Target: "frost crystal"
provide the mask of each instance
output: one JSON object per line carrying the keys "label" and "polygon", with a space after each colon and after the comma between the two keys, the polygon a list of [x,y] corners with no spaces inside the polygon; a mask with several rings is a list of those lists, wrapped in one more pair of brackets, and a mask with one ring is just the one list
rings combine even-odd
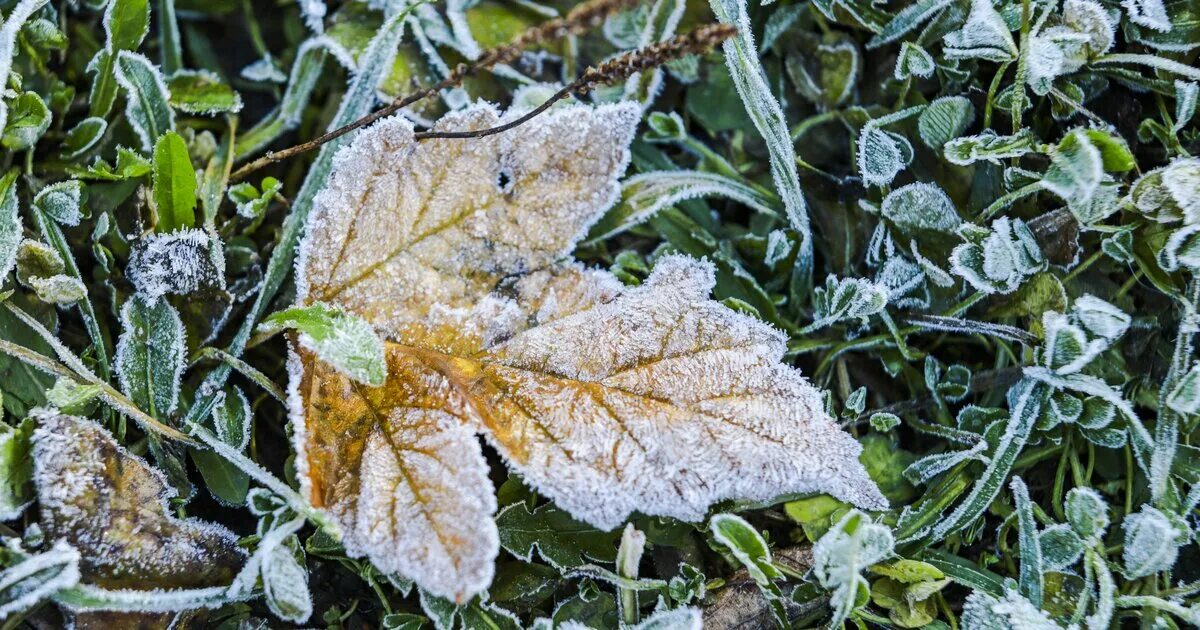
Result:
{"label": "frost crystal", "polygon": [[837,623],[830,625],[838,628],[855,605],[860,588],[868,586],[861,574],[862,570],[893,555],[894,539],[888,527],[870,521],[869,517],[857,510],[851,510],[813,545],[813,572],[822,586],[833,590],[831,601]]}
{"label": "frost crystal", "polygon": [[150,584],[160,588],[189,588],[227,584],[246,555],[236,546],[237,536],[222,526],[194,519],[179,520],[169,515],[167,502],[175,493],[161,473],[117,444],[104,428],[89,420],[36,409],[32,414],[38,424],[33,436],[34,481],[38,499],[41,524],[49,540],[66,540],[81,552],[80,566],[84,583],[115,589],[146,589]]}
{"label": "frost crystal", "polygon": [[5,619],[11,615],[28,609],[62,589],[75,586],[80,580],[80,553],[64,541],[60,540],[55,542],[50,550],[30,556],[0,573],[0,593],[3,593],[3,603],[0,603],[0,619]]}
{"label": "frost crystal", "polygon": [[154,298],[169,294],[183,295],[211,287],[223,289],[225,285],[224,273],[225,269],[224,252],[220,241],[200,229],[186,229],[166,234],[153,234],[134,245],[127,271],[129,278],[141,294]]}

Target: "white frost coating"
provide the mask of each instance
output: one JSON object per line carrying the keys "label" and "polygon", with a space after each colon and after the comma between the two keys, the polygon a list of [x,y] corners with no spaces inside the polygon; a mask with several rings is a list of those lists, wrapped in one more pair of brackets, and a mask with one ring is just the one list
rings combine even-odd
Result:
{"label": "white frost coating", "polygon": [[1022,630],[1060,630],[1060,626],[1051,619],[1048,614],[1040,610],[1014,590],[1006,590],[1004,597],[999,599],[980,591],[973,592],[966,599],[961,620],[964,630],[1007,630],[1018,627]]}
{"label": "white frost coating", "polygon": [[957,213],[953,201],[938,185],[924,182],[914,182],[890,192],[881,205],[881,214],[902,228],[948,232],[954,232],[963,222]]}
{"label": "white frost coating", "polygon": [[[174,110],[167,105],[170,100],[170,92],[160,71],[151,61],[142,54],[121,49],[114,64],[114,78],[117,83],[126,93],[126,115],[131,126],[141,141],[143,151],[151,152],[157,139],[156,134],[174,128]],[[150,78],[150,86],[135,86],[134,77],[129,76],[128,69],[143,73],[142,79]],[[141,96],[143,87],[153,89],[156,93],[152,100]],[[167,119],[160,121],[154,121],[155,114],[162,114]],[[158,106],[162,110],[157,112],[147,110],[147,106],[152,107]],[[166,128],[156,129],[158,122],[164,123]]]}
{"label": "white frost coating", "polygon": [[1190,538],[1187,524],[1181,520],[1178,528],[1166,514],[1147,504],[1142,506],[1140,512],[1127,516],[1123,524],[1125,532],[1123,554],[1126,576],[1130,579],[1138,579],[1158,572],[1170,570],[1176,561],[1180,546]]}
{"label": "white frost coating", "polygon": [[223,441],[241,452],[247,447],[250,440],[251,416],[252,416],[250,403],[240,388],[233,387],[235,401],[230,401],[230,396],[222,392],[220,401],[213,407],[212,416],[217,435]]}
{"label": "white frost coating", "polygon": [[294,623],[302,623],[308,620],[312,613],[313,605],[312,597],[308,582],[308,571],[296,559],[290,547],[280,544],[271,549],[262,562],[261,569],[264,596],[272,612],[281,619]]}
{"label": "white frost coating", "polygon": [[1122,5],[1126,10],[1131,21],[1141,26],[1161,32],[1168,32],[1173,28],[1162,0],[1123,0]]}
{"label": "white frost coating", "polygon": [[[16,596],[0,604],[0,620],[25,610],[61,590],[75,586],[80,578],[80,553],[64,541],[60,540],[55,542],[49,551],[33,555],[0,573],[0,593],[4,593],[6,597]],[[50,576],[35,577],[40,573],[47,571],[56,566],[60,567],[57,573]]]}
{"label": "white frost coating", "polygon": [[[834,611],[834,622],[830,627],[840,627],[854,606],[860,589],[867,586],[867,582],[860,573],[870,565],[878,563],[892,555],[895,541],[889,528],[883,525],[871,522],[867,515],[852,509],[813,545],[813,572],[822,586],[832,590],[830,604]],[[846,530],[852,523],[857,525],[851,533]]]}
{"label": "white frost coating", "polygon": [[435,410],[408,409],[391,411],[386,436],[380,430],[369,437],[363,453],[356,509],[351,513],[332,508],[345,526],[343,542],[350,556],[367,555],[379,570],[411,577],[432,594],[461,602],[490,585],[499,548],[499,536],[492,518],[497,508],[487,465],[478,440],[457,418]]}
{"label": "white frost coating", "polygon": [[[21,0],[11,11],[0,27],[0,90],[7,89],[8,81],[16,48],[17,37],[25,23],[34,13],[45,5],[48,0]],[[0,131],[6,126],[8,110],[7,105],[0,98]]]}
{"label": "white frost coating", "polygon": [[[685,0],[656,0],[650,9],[636,48],[644,48],[658,41],[664,41],[673,37],[682,18],[687,4]],[[624,87],[623,98],[629,100],[639,100],[644,110],[649,109],[661,88],[663,69],[654,67],[649,78],[643,78],[642,73],[636,73],[627,78]],[[660,17],[663,7],[671,2],[671,8],[665,19]]]}
{"label": "white frost coating", "polygon": [[104,428],[88,419],[62,415],[50,410],[36,409],[30,415],[39,423],[32,437],[33,479],[39,504],[40,520],[50,540],[65,539],[81,551],[83,575],[102,578],[112,576],[143,576],[160,584],[195,583],[217,568],[240,564],[246,555],[237,546],[237,537],[223,526],[196,519],[181,520],[170,516],[168,501],[177,494],[162,473],[116,443]]}
{"label": "white frost coating", "polygon": [[891,135],[880,129],[875,124],[869,123],[862,128],[858,139],[857,152],[857,163],[859,172],[865,182],[870,185],[881,186],[889,184],[904,167],[904,161],[900,148]]}
{"label": "white frost coating", "polygon": [[[573,106],[551,111],[514,131],[471,140],[451,139],[414,142],[411,124],[399,117],[388,118],[361,132],[352,145],[337,153],[328,185],[317,195],[296,263],[298,304],[324,300],[355,313],[388,332],[422,317],[431,305],[467,306],[501,276],[541,268],[565,256],[618,196],[618,179],[629,159],[627,147],[641,113],[635,103],[595,107]],[[502,120],[490,106],[480,105],[443,117],[434,129],[459,130],[492,127]],[[481,293],[478,285],[481,272],[491,278]],[[507,187],[499,187],[500,178],[508,178]]]}
{"label": "white frost coating", "polygon": [[[185,366],[186,334],[182,323],[175,309],[168,302],[136,295],[127,300],[121,311],[122,331],[117,344],[114,362],[122,390],[139,404],[154,406],[146,411],[162,417],[173,412],[177,404],[180,378]],[[170,378],[166,383],[160,377],[164,375]],[[135,306],[139,307],[138,313],[134,311]]]}
{"label": "white frost coating", "polygon": [[34,204],[43,211],[59,222],[69,226],[77,226],[82,218],[81,208],[82,184],[77,180],[69,180],[49,185],[38,192],[34,199]]}
{"label": "white frost coating", "polygon": [[491,440],[525,476],[526,481],[577,517],[606,530],[618,526],[632,511],[698,522],[712,503],[730,497],[765,500],[787,493],[827,492],[843,500],[870,509],[886,509],[887,503],[856,459],[862,448],[824,413],[820,394],[795,370],[778,362],[786,348],[785,335],[756,319],[732,311],[707,298],[714,282],[712,265],[674,255],[660,260],[646,283],[611,300],[520,334],[485,353],[484,361],[500,393],[495,403],[528,410],[503,429],[523,442],[524,453],[514,452],[505,436],[491,435]]}
{"label": "white frost coating", "polygon": [[208,287],[225,288],[225,265],[223,248],[220,241],[201,229],[186,229],[165,234],[152,234],[139,243],[135,243],[127,271],[128,277],[141,294],[154,298],[169,294],[183,295]]}
{"label": "white frost coating", "polygon": [[[632,628],[632,630],[700,630],[703,626],[703,618],[700,610],[693,607],[683,607],[670,610],[665,610],[656,612]],[[559,629],[565,629],[566,625],[560,625]]]}
{"label": "white frost coating", "polygon": [[1198,96],[1200,96],[1200,85],[1196,82],[1187,82],[1177,79],[1174,84],[1176,93],[1175,120],[1171,130],[1175,133],[1181,131],[1190,121],[1194,115],[1197,107]]}
{"label": "white frost coating", "polygon": [[276,67],[272,57],[268,54],[262,58],[244,67],[240,72],[240,76],[248,81],[259,82],[284,83],[287,81],[287,76]]}
{"label": "white frost coating", "polygon": [[1016,58],[1019,51],[1010,31],[990,0],[972,0],[971,9],[967,21],[960,30],[947,34],[944,39],[944,53],[948,59],[961,59],[978,58],[996,62],[1006,62]]}
{"label": "white frost coating", "polygon": [[710,6],[720,22],[736,26],[739,33],[722,44],[728,67],[738,93],[755,127],[763,137],[768,147],[773,180],[784,203],[790,224],[800,234],[800,248],[797,265],[803,276],[811,272],[813,252],[812,233],[806,206],[800,186],[793,144],[786,118],[779,103],[772,94],[763,69],[759,63],[745,0],[710,0]]}

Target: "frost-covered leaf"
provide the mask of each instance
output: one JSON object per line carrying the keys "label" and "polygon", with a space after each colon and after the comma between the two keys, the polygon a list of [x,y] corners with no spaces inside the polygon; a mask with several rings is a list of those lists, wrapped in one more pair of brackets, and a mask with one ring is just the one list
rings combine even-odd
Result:
{"label": "frost-covered leaf", "polygon": [[883,310],[887,303],[888,295],[886,288],[877,283],[865,279],[853,278],[839,279],[831,274],[826,280],[825,286],[814,288],[813,300],[814,322],[805,329],[814,330],[844,320],[856,319],[863,323],[870,316]]}
{"label": "frost-covered leaf", "polygon": [[1171,131],[1178,133],[1190,122],[1197,108],[1197,103],[1200,98],[1200,83],[1175,80],[1175,120]]}
{"label": "frost-covered leaf", "polygon": [[892,191],[884,200],[881,207],[881,214],[900,228],[910,233],[916,231],[952,232],[963,223],[953,203],[946,193],[936,185],[922,182],[915,182]]}
{"label": "frost-covered leaf", "polygon": [[0,138],[0,145],[11,151],[21,151],[33,147],[50,126],[52,115],[42,98],[36,92],[25,92],[13,100],[8,110],[7,120]]}
{"label": "frost-covered leaf", "polygon": [[889,184],[906,165],[900,146],[892,135],[870,124],[864,126],[859,136],[857,151],[858,157],[858,170],[864,181],[870,185],[881,186]]}
{"label": "frost-covered leaf", "polygon": [[1156,31],[1165,32],[1171,29],[1172,25],[1162,0],[1123,0],[1122,4],[1126,10],[1130,20],[1139,25]]}
{"label": "frost-covered leaf", "polygon": [[1130,190],[1129,198],[1135,208],[1141,213],[1151,219],[1160,222],[1168,222],[1184,219],[1188,224],[1200,222],[1200,193],[1196,192],[1200,177],[1200,158],[1177,158],[1166,166],[1147,172],[1134,183]]}
{"label": "frost-covered leaf", "polygon": [[271,548],[263,558],[260,570],[262,579],[264,596],[272,612],[281,619],[295,623],[302,623],[308,620],[312,613],[313,602],[308,583],[308,573],[306,568],[298,562],[295,556],[296,552],[287,544],[280,544]]}
{"label": "frost-covered leaf", "polygon": [[107,130],[108,123],[104,118],[90,117],[77,122],[68,132],[63,140],[60,148],[61,152],[60,157],[65,160],[71,160],[81,157],[93,148],[98,145]]}
{"label": "frost-covered leaf", "polygon": [[784,113],[767,80],[756,50],[746,0],[710,0],[709,5],[720,22],[737,26],[738,34],[722,43],[727,65],[737,91],[751,120],[768,146],[772,178],[783,202],[791,227],[799,233],[801,240],[798,264],[802,273],[812,268],[813,237],[807,208],[800,185],[795,152]]}
{"label": "frost-covered leaf", "polygon": [[356,381],[374,387],[382,386],[387,376],[387,367],[384,355],[384,344],[369,323],[353,314],[327,304],[318,302],[309,306],[292,308],[276,313],[265,319],[260,327],[260,332],[271,333],[285,329],[293,329],[299,332],[299,344]]}
{"label": "frost-covered leaf", "polygon": [[785,628],[788,624],[788,617],[782,601],[782,593],[775,581],[784,578],[783,573],[772,564],[769,547],[759,532],[749,523],[740,517],[733,514],[717,514],[710,519],[709,526],[715,540],[726,548],[746,570],[769,603],[777,624]]}
{"label": "frost-covered leaf", "polygon": [[1007,136],[999,136],[990,130],[978,135],[962,137],[948,141],[943,148],[944,157],[953,164],[965,166],[981,160],[997,163],[1004,159],[1019,157],[1033,151],[1037,140],[1028,130],[1023,129],[1015,135]]}
{"label": "frost-covered leaf", "polygon": [[70,305],[86,297],[87,293],[86,286],[78,279],[73,276],[62,274],[47,277],[35,277],[30,279],[29,284],[39,299],[44,302],[57,305]]}
{"label": "frost-covered leaf", "polygon": [[19,244],[22,240],[22,225],[19,213],[19,207],[16,186],[16,181],[20,171],[14,168],[0,178],[0,279],[5,278],[15,267]]}
{"label": "frost-covered leaf", "polygon": [[932,149],[939,150],[949,141],[960,136],[972,122],[974,118],[974,108],[967,98],[959,96],[939,98],[930,103],[920,115],[918,122],[918,129],[922,141]]}
{"label": "frost-covered leaf", "polygon": [[[898,11],[894,16],[870,41],[867,45],[868,48],[877,48],[883,45],[897,40],[937,14],[943,9],[950,4],[950,0],[919,0]],[[909,46],[908,42],[904,42],[903,46]]]}
{"label": "frost-covered leaf", "polygon": [[1002,217],[993,222],[991,232],[978,243],[970,242],[957,246],[953,251],[950,258],[953,272],[962,277],[975,288],[986,293],[1010,293],[1016,290],[1024,279],[1045,267],[1046,262],[1030,229],[1019,219],[1011,220],[1007,217]]}
{"label": "frost-covered leaf", "polygon": [[1140,511],[1126,517],[1123,526],[1125,531],[1123,557],[1126,575],[1131,579],[1137,579],[1155,573],[1168,570],[1174,565],[1181,546],[1189,540],[1190,532],[1186,524],[1176,521],[1161,511],[1149,505],[1143,505]]}
{"label": "frost-covered leaf", "polygon": [[31,555],[0,573],[0,620],[28,609],[61,590],[75,586],[80,581],[80,553],[64,540],[57,540],[48,551]]}
{"label": "frost-covered leaf", "polygon": [[[305,494],[340,523],[349,555],[369,557],[382,571],[402,573],[433,594],[466,601],[489,584],[499,540],[491,517],[496,504],[475,433],[481,431],[534,488],[583,521],[606,530],[617,526],[633,511],[699,521],[716,499],[739,497],[764,500],[789,492],[826,491],[871,508],[885,503],[856,460],[859,446],[824,415],[818,393],[795,371],[779,363],[786,339],[771,328],[707,299],[714,282],[712,266],[684,257],[663,257],[641,287],[625,288],[612,275],[558,262],[613,200],[639,108],[624,104],[554,110],[514,132],[474,139],[413,142],[411,127],[400,119],[389,119],[364,132],[337,159],[334,173],[318,200],[300,260],[299,304],[330,303],[362,317],[386,335],[387,382],[377,389],[356,385],[301,347],[294,347],[292,393],[299,471]],[[443,117],[440,130],[494,126],[500,115],[485,106]]]}
{"label": "frost-covered leaf", "polygon": [[960,30],[947,34],[944,39],[944,53],[948,59],[982,59],[995,62],[1004,62],[1014,60],[1018,53],[1018,48],[1007,25],[994,7],[991,0],[972,0],[970,13],[966,22]]}
{"label": "frost-covered leaf", "polygon": [[1084,543],[1079,534],[1066,524],[1057,524],[1046,528],[1040,532],[1038,536],[1039,546],[1043,556],[1044,568],[1048,571],[1060,571],[1074,564],[1082,556],[1084,549]]}
{"label": "frost-covered leaf", "polygon": [[[242,564],[246,555],[236,545],[237,537],[223,526],[195,519],[180,520],[170,515],[167,501],[175,494],[161,473],[117,444],[104,428],[90,420],[43,411],[33,413],[38,425],[33,437],[34,480],[37,493],[41,526],[48,541],[66,540],[80,552],[81,583],[110,590],[122,589],[126,599],[170,594],[174,589],[226,586]],[[148,613],[127,613],[113,617],[130,621],[145,620]],[[194,603],[181,599],[175,610],[195,607]]]}
{"label": "frost-covered leaf", "polygon": [[1067,201],[1080,201],[1089,199],[1100,183],[1104,168],[1103,156],[1084,130],[1076,129],[1064,136],[1063,140],[1050,151],[1051,165],[1043,177],[1042,186]]}
{"label": "frost-covered leaf", "polygon": [[169,104],[170,94],[159,70],[144,56],[138,53],[121,50],[117,55],[115,67],[115,76],[117,82],[125,92],[126,100],[126,117],[140,140],[142,150],[149,152],[153,149],[159,136],[174,128],[174,113]]}
{"label": "frost-covered leaf", "polygon": [[898,55],[894,72],[894,77],[898,80],[904,80],[910,77],[927,78],[933,75],[936,65],[932,56],[924,48],[909,42],[904,42]]}
{"label": "frost-covered leaf", "polygon": [[115,66],[119,52],[136,50],[147,33],[149,26],[149,0],[114,0],[106,4],[102,23],[104,28],[105,37],[104,48],[98,52],[88,65],[88,70],[94,74],[89,103],[89,115],[103,119],[112,106],[117,94],[118,83]]}
{"label": "frost-covered leaf", "polygon": [[1115,38],[1115,25],[1104,6],[1095,0],[1066,0],[1063,5],[1062,16],[1063,25],[1071,31],[1086,35],[1087,39],[1084,45],[1085,58],[1090,59],[1108,52],[1113,45]]}
{"label": "frost-covered leaf", "polygon": [[558,568],[578,567],[592,561],[611,562],[615,559],[616,542],[620,534],[616,531],[606,532],[574,519],[567,513],[549,504],[542,505],[531,511],[523,501],[501,509],[495,520],[499,531],[500,544],[508,552],[527,561],[532,561],[534,550],[549,563]]}
{"label": "frost-covered leaf", "polygon": [[60,223],[70,226],[77,226],[83,217],[81,205],[82,201],[83,184],[77,180],[68,180],[50,185],[38,192],[34,199],[34,204],[39,210]]}
{"label": "frost-covered leaf", "polygon": [[623,232],[653,216],[658,211],[681,201],[704,197],[722,197],[736,201],[760,212],[770,214],[775,212],[772,200],[766,198],[757,190],[741,182],[719,174],[696,171],[660,171],[636,175],[623,182],[620,202],[595,223],[589,233],[589,240],[601,240]]}
{"label": "frost-covered leaf", "polygon": [[834,610],[832,627],[840,627],[855,607],[860,591],[868,588],[867,581],[861,574],[866,568],[891,556],[895,542],[890,529],[884,525],[875,523],[866,515],[853,508],[813,545],[813,571],[821,586],[832,591],[830,605]]}
{"label": "frost-covered leaf", "polygon": [[1172,409],[1182,414],[1193,414],[1200,411],[1200,363],[1197,363],[1181,378],[1169,394],[1165,403]]}
{"label": "frost-covered leaf", "polygon": [[133,244],[133,250],[126,273],[129,279],[141,294],[149,298],[155,298],[169,294],[183,295],[207,288],[225,288],[225,267],[224,250],[220,242],[202,229],[185,229],[166,234],[152,234]]}
{"label": "frost-covered leaf", "polygon": [[156,418],[164,418],[173,411],[178,401],[180,376],[184,368],[186,339],[182,323],[177,312],[166,300],[135,295],[128,300],[121,311],[122,332],[117,344],[116,368],[123,390],[138,407]]}

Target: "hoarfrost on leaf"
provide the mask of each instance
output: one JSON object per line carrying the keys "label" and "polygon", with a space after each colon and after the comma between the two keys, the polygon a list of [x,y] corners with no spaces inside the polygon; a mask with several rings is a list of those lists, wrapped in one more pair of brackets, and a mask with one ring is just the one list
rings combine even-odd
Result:
{"label": "hoarfrost on leaf", "polygon": [[997,598],[980,591],[975,591],[967,597],[961,618],[962,626],[970,630],[1008,630],[1012,628],[1020,628],[1024,630],[1060,630],[1060,626],[1052,620],[1048,614],[1037,607],[1014,590],[1006,590],[1003,597]]}
{"label": "hoarfrost on leaf", "polygon": [[64,540],[57,540],[49,550],[29,556],[0,573],[0,620],[29,609],[59,591],[76,585],[80,579],[80,553]]}
{"label": "hoarfrost on leaf", "polygon": [[1161,32],[1168,32],[1173,28],[1166,9],[1162,0],[1123,0],[1122,5],[1125,9],[1131,21],[1141,26]]}
{"label": "hoarfrost on leaf", "polygon": [[[168,501],[176,494],[161,473],[117,444],[104,428],[91,420],[64,415],[51,410],[35,410],[32,414],[38,425],[32,440],[34,479],[39,508],[39,521],[48,541],[66,540],[80,552],[81,583],[121,592],[130,596],[169,595],[173,589],[198,589],[228,585],[246,557],[237,545],[237,537],[223,526],[195,519],[179,519],[170,515]],[[196,607],[194,598],[179,598],[176,610]]]}
{"label": "hoarfrost on leaf", "polygon": [[982,59],[999,63],[1015,60],[1019,51],[1008,27],[993,5],[992,0],[972,0],[970,12],[966,22],[961,29],[947,34],[944,39],[944,54],[949,59]]}
{"label": "hoarfrost on leaf", "polygon": [[834,621],[829,627],[840,627],[852,611],[858,599],[860,590],[868,588],[868,583],[861,573],[868,567],[884,560],[892,555],[895,542],[890,529],[884,525],[872,522],[867,515],[855,509],[851,509],[827,532],[813,546],[813,571],[822,586],[833,591],[830,604],[834,611]]}
{"label": "hoarfrost on leaf", "polygon": [[141,294],[151,298],[155,298],[168,294],[184,295],[206,288],[224,289],[225,283],[225,269],[224,250],[220,241],[199,228],[181,230],[165,234],[152,234],[134,244],[127,271],[128,277]]}
{"label": "hoarfrost on leaf", "polygon": [[123,390],[138,407],[158,418],[164,418],[175,410],[179,393],[179,380],[185,365],[186,337],[182,322],[173,306],[164,299],[151,299],[134,294],[121,309],[122,331],[116,348],[115,367]]}
{"label": "hoarfrost on leaf", "polygon": [[1140,512],[1127,516],[1123,524],[1125,532],[1123,555],[1126,576],[1133,580],[1159,572],[1171,569],[1177,559],[1180,547],[1190,539],[1190,530],[1185,522],[1176,520],[1154,507],[1143,505]]}
{"label": "hoarfrost on leaf", "polygon": [[893,136],[869,123],[863,127],[859,137],[858,152],[858,166],[860,174],[867,184],[881,186],[888,185],[905,166],[905,161],[900,147]]}
{"label": "hoarfrost on leaf", "polygon": [[964,243],[954,249],[950,257],[952,271],[962,277],[976,289],[986,293],[1010,293],[1016,290],[1024,279],[1045,267],[1046,263],[1031,230],[1019,219],[1011,220],[1007,217],[1001,217],[993,222],[991,231],[981,241]]}
{"label": "hoarfrost on leaf", "polygon": [[384,355],[384,344],[368,322],[353,314],[321,302],[306,307],[289,309],[276,313],[265,319],[259,330],[269,334],[289,327],[299,331],[299,343],[301,347],[315,354],[356,381],[375,387],[382,385],[387,377],[387,367]]}
{"label": "hoarfrost on leaf", "polygon": [[844,320],[857,319],[864,324],[870,315],[882,312],[888,301],[889,291],[888,286],[865,279],[853,278],[839,279],[835,276],[831,275],[826,278],[825,286],[814,288],[813,305],[814,322],[804,329],[810,331]]}
{"label": "hoarfrost on leaf", "polygon": [[[294,346],[289,387],[302,492],[339,523],[350,556],[367,556],[381,571],[409,576],[428,593],[465,603],[488,586],[498,548],[494,495],[476,433],[483,433],[527,482],[574,516],[604,530],[619,526],[632,511],[699,521],[714,501],[735,497],[764,500],[792,492],[827,492],[863,507],[882,509],[887,503],[857,460],[861,447],[824,413],[820,395],[797,371],[778,362],[786,349],[786,335],[708,299],[715,273],[709,263],[678,256],[663,256],[642,286],[627,288],[610,274],[562,261],[615,197],[639,110],[635,103],[554,109],[518,130],[466,141],[446,138],[417,143],[407,122],[389,118],[362,132],[337,158],[328,186],[318,196],[298,265],[299,307],[324,301],[363,318],[386,337],[387,381],[379,388],[359,386],[300,346]],[[489,127],[505,119],[488,106],[477,106],[443,117],[437,129],[459,130]]]}
{"label": "hoarfrost on leaf", "polygon": [[938,185],[922,182],[915,182],[892,191],[884,200],[881,207],[881,214],[902,229],[909,231],[923,230],[941,232],[952,232],[961,225],[962,221],[948,195]]}

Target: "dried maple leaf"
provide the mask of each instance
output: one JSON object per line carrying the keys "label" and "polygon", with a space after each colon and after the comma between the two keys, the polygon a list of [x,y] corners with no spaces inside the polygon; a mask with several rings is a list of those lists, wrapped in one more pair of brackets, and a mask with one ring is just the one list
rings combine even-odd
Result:
{"label": "dried maple leaf", "polygon": [[[106,430],[94,421],[37,409],[32,414],[38,423],[32,438],[33,475],[40,512],[40,523],[49,541],[64,540],[80,552],[81,583],[108,589],[156,591],[228,585],[245,559],[245,554],[236,544],[237,536],[222,526],[195,519],[179,520],[168,513],[167,500],[176,493],[160,472],[119,446]],[[175,614],[90,612],[76,615],[75,624],[82,627],[166,627]]]}
{"label": "dried maple leaf", "polygon": [[[402,573],[433,594],[464,601],[489,585],[498,548],[493,487],[475,433],[482,433],[529,482],[573,515],[605,530],[618,526],[633,511],[699,521],[713,501],[729,498],[767,499],[792,492],[826,492],[866,508],[886,508],[886,502],[857,460],[860,446],[825,414],[820,394],[794,369],[780,363],[787,338],[766,324],[708,299],[714,282],[711,264],[680,256],[662,257],[644,286],[626,288],[613,275],[564,260],[580,237],[614,200],[640,110],[633,104],[563,107],[510,132],[482,138],[416,142],[408,122],[390,118],[365,131],[338,156],[329,184],[318,198],[300,260],[299,304],[330,303],[367,319],[386,337],[387,382],[377,389],[353,381],[293,344],[291,392],[299,474],[310,501],[335,515],[348,553],[368,557],[383,571]],[[490,107],[478,106],[439,121],[439,129],[480,129],[505,120]]]}

